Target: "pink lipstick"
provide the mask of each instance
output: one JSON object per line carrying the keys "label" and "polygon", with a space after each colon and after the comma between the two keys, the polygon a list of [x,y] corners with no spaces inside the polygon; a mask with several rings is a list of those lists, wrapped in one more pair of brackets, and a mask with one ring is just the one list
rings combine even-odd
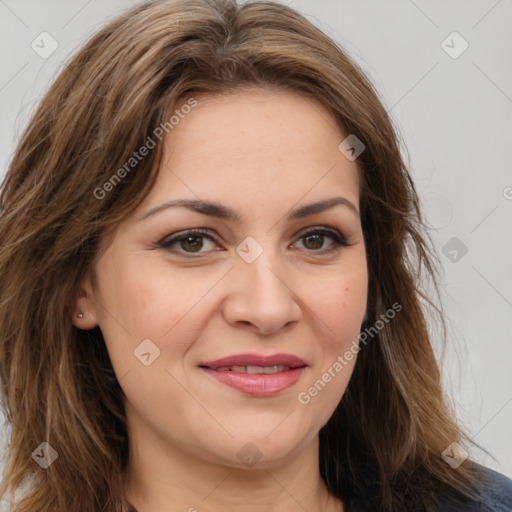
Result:
{"label": "pink lipstick", "polygon": [[252,354],[240,354],[211,361],[200,363],[199,367],[208,374],[220,382],[248,395],[255,396],[274,396],[293,386],[300,378],[304,370],[307,366],[303,360],[291,354],[278,354],[267,356]]}

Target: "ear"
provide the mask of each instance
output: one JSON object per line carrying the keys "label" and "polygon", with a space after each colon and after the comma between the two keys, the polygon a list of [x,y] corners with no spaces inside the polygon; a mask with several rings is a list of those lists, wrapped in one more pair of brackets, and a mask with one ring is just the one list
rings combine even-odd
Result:
{"label": "ear", "polygon": [[[98,325],[98,305],[95,299],[91,277],[88,277],[80,283],[75,296],[71,310],[73,311],[73,316],[72,320],[74,325],[78,328],[85,330],[92,329]],[[81,313],[81,317],[77,316]]]}

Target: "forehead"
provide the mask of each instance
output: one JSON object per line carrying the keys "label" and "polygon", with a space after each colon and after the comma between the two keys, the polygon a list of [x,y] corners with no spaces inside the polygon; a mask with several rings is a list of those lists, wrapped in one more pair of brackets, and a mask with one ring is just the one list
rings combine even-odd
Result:
{"label": "forehead", "polygon": [[[356,163],[347,159],[337,148],[345,137],[326,108],[316,100],[291,91],[276,91],[254,88],[221,95],[200,94],[192,96],[198,103],[191,109],[186,109],[166,137],[162,166],[155,186],[145,204],[177,198],[188,197],[217,200],[221,198],[228,198],[240,207],[255,202],[262,206],[267,199],[288,204],[301,202],[301,198],[314,200],[331,195],[334,187],[357,205],[359,195],[358,172]],[[187,101],[183,99],[174,107],[177,112]]]}
{"label": "forehead", "polygon": [[[319,142],[323,145],[332,144],[333,139],[338,140],[342,134],[334,119],[323,105],[317,99],[289,90],[276,90],[251,87],[227,93],[214,95],[202,93],[193,97],[197,104],[188,114],[183,115],[178,125],[174,126],[166,140],[167,153],[174,152],[178,149],[184,151],[193,149],[195,153],[203,153],[215,146],[217,150],[215,154],[228,150],[234,155],[255,155],[259,150],[276,151],[283,159],[310,150],[316,153],[323,148],[318,146]],[[179,111],[185,103],[184,98],[174,107]],[[286,155],[286,151],[292,151],[291,155]]]}

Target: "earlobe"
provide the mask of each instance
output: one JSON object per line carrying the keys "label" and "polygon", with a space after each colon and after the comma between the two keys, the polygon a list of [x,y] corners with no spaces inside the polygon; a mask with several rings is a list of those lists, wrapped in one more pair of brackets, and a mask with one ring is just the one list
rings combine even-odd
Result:
{"label": "earlobe", "polygon": [[98,325],[97,314],[97,310],[94,298],[94,294],[90,278],[87,278],[82,282],[77,291],[72,310],[73,314],[72,321],[75,326],[80,329],[87,330],[94,328]]}

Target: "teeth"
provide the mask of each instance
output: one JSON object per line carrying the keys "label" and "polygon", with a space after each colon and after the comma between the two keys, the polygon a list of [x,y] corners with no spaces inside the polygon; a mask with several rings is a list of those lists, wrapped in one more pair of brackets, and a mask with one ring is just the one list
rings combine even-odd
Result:
{"label": "teeth", "polygon": [[273,374],[292,369],[285,365],[277,365],[264,367],[256,366],[238,366],[224,367],[220,367],[215,370],[220,371],[230,371],[242,373],[253,374]]}

